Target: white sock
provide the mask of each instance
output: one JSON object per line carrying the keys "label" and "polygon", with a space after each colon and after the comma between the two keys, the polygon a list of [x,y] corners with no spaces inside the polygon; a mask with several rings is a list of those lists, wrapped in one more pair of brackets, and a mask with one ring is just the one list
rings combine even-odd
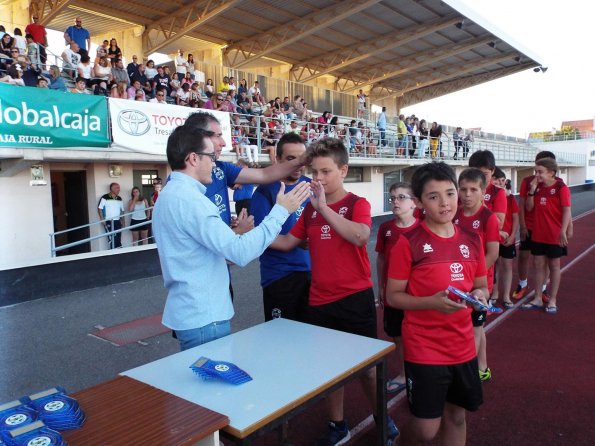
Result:
{"label": "white sock", "polygon": [[519,280],[519,285],[522,287],[526,287],[528,284],[528,279],[523,279],[525,280]]}
{"label": "white sock", "polygon": [[544,284],[542,287],[542,292],[545,292],[546,290],[547,284]]}

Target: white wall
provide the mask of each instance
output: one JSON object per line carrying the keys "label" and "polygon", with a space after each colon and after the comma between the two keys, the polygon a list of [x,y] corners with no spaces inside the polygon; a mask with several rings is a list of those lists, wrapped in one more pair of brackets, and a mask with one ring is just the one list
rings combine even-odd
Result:
{"label": "white wall", "polygon": [[589,159],[595,164],[595,156],[591,156],[591,154],[595,149],[595,141],[591,139],[585,140],[562,141],[542,143],[532,143],[532,145],[540,150],[547,150],[556,153],[579,153],[587,156],[587,164],[584,169],[573,168],[569,170],[569,184],[573,185],[583,183],[587,180],[595,181],[595,165],[589,167]]}
{"label": "white wall", "polygon": [[51,190],[49,171],[49,164],[43,164],[44,172],[47,182],[47,186],[29,186],[31,178],[30,170],[26,169],[12,177],[0,177],[1,204],[0,221],[0,269],[4,269],[33,261],[50,258],[50,243],[49,234],[53,232],[53,220]]}

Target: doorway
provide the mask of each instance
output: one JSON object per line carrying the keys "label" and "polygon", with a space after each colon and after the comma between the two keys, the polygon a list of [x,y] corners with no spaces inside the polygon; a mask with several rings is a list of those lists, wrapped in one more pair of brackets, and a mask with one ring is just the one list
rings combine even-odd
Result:
{"label": "doorway", "polygon": [[140,187],[142,196],[146,198],[149,202],[153,192],[153,180],[160,177],[159,176],[158,170],[133,170],[133,186]]}
{"label": "doorway", "polygon": [[[54,232],[63,231],[81,226],[85,227],[64,233],[56,236],[56,248],[61,246],[89,238],[90,233],[87,224],[89,224],[86,179],[86,171],[51,171],[52,202],[54,227]],[[90,243],[86,242],[63,250],[57,251],[56,255],[59,256],[80,253],[90,252]]]}

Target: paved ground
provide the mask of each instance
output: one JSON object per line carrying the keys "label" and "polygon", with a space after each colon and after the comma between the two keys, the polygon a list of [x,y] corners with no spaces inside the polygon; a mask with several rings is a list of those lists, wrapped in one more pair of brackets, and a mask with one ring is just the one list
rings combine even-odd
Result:
{"label": "paved ground", "polygon": [[[60,385],[73,392],[113,377],[120,372],[178,351],[177,342],[167,334],[148,339],[144,344],[134,344],[118,347],[89,335],[98,325],[109,326],[156,314],[162,311],[165,297],[161,276],[77,292],[0,308],[0,403],[52,386]],[[244,269],[233,268],[232,274],[236,298],[235,302],[236,316],[233,321],[233,330],[237,331],[263,321],[259,280],[258,262],[253,262]],[[578,215],[595,207],[595,192],[581,192],[573,195],[573,214]],[[374,249],[375,231],[368,248],[373,265],[375,261]],[[374,229],[386,218],[382,217],[375,221]]]}

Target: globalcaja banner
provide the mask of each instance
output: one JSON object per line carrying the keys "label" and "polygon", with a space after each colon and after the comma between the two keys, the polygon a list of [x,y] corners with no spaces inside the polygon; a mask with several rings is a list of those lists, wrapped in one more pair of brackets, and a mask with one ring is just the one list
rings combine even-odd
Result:
{"label": "globalcaja banner", "polygon": [[161,155],[165,155],[169,136],[176,127],[184,124],[186,120],[192,113],[201,112],[208,112],[215,116],[220,122],[223,137],[226,143],[225,151],[231,150],[231,126],[229,113],[217,111],[192,108],[182,106],[109,98],[109,110],[112,126],[113,147],[143,153]]}
{"label": "globalcaja banner", "polygon": [[0,146],[7,147],[50,148],[79,147],[108,147],[110,142],[109,133],[107,103],[105,98],[89,95],[61,92],[44,89],[0,84]]}

